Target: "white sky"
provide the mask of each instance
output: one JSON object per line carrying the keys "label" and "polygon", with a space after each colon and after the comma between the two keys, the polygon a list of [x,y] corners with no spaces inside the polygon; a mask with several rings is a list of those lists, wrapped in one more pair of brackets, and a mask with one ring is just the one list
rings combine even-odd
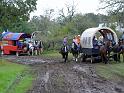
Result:
{"label": "white sky", "polygon": [[102,12],[97,10],[99,5],[99,0],[38,0],[37,3],[37,10],[35,12],[31,13],[31,17],[34,16],[38,16],[43,14],[45,10],[50,9],[54,9],[55,10],[55,14],[59,12],[57,11],[65,7],[66,4],[72,4],[74,1],[74,5],[76,5],[76,11],[79,13],[83,13],[81,14],[88,13],[97,13],[95,14],[100,13],[104,13],[104,11],[102,11]]}

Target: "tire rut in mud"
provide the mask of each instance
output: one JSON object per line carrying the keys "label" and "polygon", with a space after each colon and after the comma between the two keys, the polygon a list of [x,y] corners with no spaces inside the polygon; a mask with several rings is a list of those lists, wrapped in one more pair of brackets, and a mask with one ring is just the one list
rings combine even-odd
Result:
{"label": "tire rut in mud", "polygon": [[45,63],[41,65],[37,65],[33,66],[33,68],[37,74],[37,78],[34,84],[32,89],[31,89],[26,93],[124,93],[124,92],[121,87],[117,88],[115,83],[111,82],[100,77],[96,75],[94,68],[92,64],[88,64],[80,63],[70,62],[68,63],[54,63],[48,64],[50,63]]}
{"label": "tire rut in mud", "polygon": [[62,60],[58,59],[53,60],[39,57],[32,57],[28,56],[30,57],[7,57],[5,58],[11,61],[11,60],[15,60],[15,62],[23,64],[30,65],[32,69],[32,71],[31,73],[35,74],[36,78],[33,82],[33,87],[26,92],[28,93],[124,93],[124,85],[115,83],[105,79],[99,76],[95,73],[95,69],[93,64],[89,64],[70,61],[66,63],[63,63]]}

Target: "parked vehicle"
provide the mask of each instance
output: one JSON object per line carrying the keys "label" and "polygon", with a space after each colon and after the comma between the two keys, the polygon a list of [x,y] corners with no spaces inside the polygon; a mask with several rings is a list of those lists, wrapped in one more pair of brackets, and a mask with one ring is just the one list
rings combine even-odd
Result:
{"label": "parked vehicle", "polygon": [[28,52],[27,39],[28,41],[31,37],[31,35],[30,34],[22,33],[18,33],[8,32],[4,32],[6,33],[2,34],[2,43],[1,48],[2,50],[2,54],[8,54],[6,55],[11,54],[16,54],[17,56],[21,54],[22,53],[27,53]]}

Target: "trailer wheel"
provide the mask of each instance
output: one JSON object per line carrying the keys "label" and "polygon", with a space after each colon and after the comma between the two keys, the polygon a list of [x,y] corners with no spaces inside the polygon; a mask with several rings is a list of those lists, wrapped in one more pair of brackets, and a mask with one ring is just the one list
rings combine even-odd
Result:
{"label": "trailer wheel", "polygon": [[17,56],[19,56],[19,52],[17,50],[16,55]]}

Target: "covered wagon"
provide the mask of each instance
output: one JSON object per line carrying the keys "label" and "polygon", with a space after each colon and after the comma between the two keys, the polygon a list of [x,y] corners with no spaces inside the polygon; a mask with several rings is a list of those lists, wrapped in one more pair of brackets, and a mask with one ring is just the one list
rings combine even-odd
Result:
{"label": "covered wagon", "polygon": [[99,46],[101,44],[99,38],[102,37],[102,42],[105,42],[107,40],[111,40],[112,42],[117,44],[118,43],[118,39],[116,33],[111,29],[107,27],[94,27],[96,28],[91,28],[87,29],[82,33],[81,38],[81,42],[80,40],[81,46],[81,51],[83,55],[84,60],[85,59],[88,57],[92,58],[91,59],[91,63],[92,62],[94,58],[99,57],[99,48],[98,47],[94,47],[94,40],[99,41],[97,42]]}
{"label": "covered wagon", "polygon": [[32,37],[31,36],[30,34],[22,33],[16,33],[10,32],[6,32],[2,34],[2,47],[1,45],[2,49],[2,53],[5,54],[16,54],[17,56],[22,53],[27,53],[27,43],[26,45],[27,41],[28,40]]}

